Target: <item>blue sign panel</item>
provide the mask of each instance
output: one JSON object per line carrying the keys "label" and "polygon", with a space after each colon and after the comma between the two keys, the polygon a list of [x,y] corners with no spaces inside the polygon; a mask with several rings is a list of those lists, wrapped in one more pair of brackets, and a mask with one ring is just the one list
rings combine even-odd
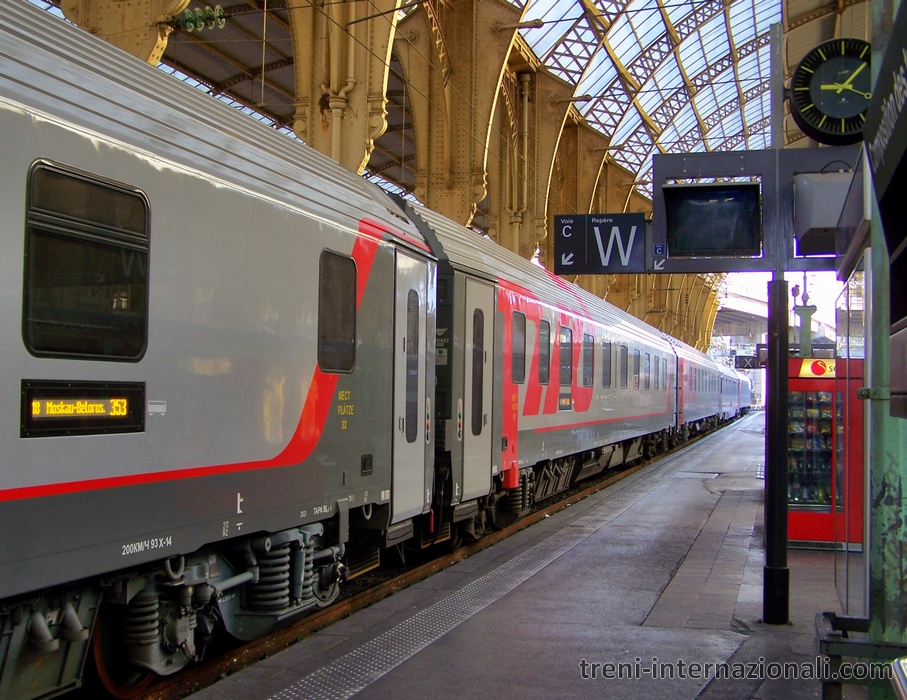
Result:
{"label": "blue sign panel", "polygon": [[554,217],[555,253],[554,270],[556,274],[617,274],[640,273],[645,272],[645,219],[643,214],[590,214],[586,215],[559,215]]}

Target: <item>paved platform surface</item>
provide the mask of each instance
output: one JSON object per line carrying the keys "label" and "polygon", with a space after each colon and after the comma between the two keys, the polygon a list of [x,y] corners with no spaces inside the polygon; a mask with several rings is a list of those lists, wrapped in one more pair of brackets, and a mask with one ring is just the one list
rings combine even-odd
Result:
{"label": "paved platform surface", "polygon": [[[405,699],[487,698],[528,700],[558,698],[702,698],[709,700],[750,698],[795,700],[821,697],[821,683],[815,679],[771,679],[772,663],[816,664],[815,613],[841,610],[834,586],[834,552],[791,551],[791,625],[774,626],[762,624],[763,515],[764,413],[755,413],[605,490],[488,549],[192,696],[194,700]],[[715,663],[751,678],[715,679]],[[865,698],[863,690],[847,687],[845,698]]]}

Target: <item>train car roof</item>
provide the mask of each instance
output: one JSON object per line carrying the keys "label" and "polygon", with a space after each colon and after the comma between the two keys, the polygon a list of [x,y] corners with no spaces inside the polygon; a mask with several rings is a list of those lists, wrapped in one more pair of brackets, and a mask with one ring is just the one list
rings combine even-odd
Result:
{"label": "train car roof", "polygon": [[0,53],[3,65],[0,75],[0,109],[21,107],[51,121],[114,141],[150,160],[163,169],[175,165],[225,185],[238,187],[274,201],[275,205],[295,208],[319,219],[356,230],[364,219],[378,224],[394,242],[428,251],[428,244],[381,189],[322,154],[78,28],[26,2],[4,2],[0,4]]}
{"label": "train car roof", "polygon": [[725,376],[736,380],[740,379],[737,372],[732,368],[726,365],[718,364],[718,368],[721,373]]}
{"label": "train car roof", "polygon": [[507,282],[526,289],[538,296],[543,303],[554,305],[566,311],[589,317],[593,320],[617,328],[620,333],[669,349],[669,342],[662,332],[596,296],[536,265],[478,233],[458,224],[438,213],[423,207],[410,205],[409,209],[424,220],[435,232],[446,256],[454,267],[497,282]]}

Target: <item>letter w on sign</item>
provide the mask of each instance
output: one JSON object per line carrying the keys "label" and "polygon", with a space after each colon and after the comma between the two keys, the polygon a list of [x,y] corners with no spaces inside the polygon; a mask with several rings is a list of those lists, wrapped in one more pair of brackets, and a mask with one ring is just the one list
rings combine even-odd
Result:
{"label": "letter w on sign", "polygon": [[632,251],[637,229],[637,226],[631,226],[629,238],[625,248],[620,233],[620,228],[616,225],[611,227],[611,234],[608,242],[607,251],[605,251],[600,230],[598,226],[593,227],[599,255],[603,266],[607,267],[610,263],[613,248],[616,242],[621,263],[625,267],[629,265],[630,259],[630,255]]}

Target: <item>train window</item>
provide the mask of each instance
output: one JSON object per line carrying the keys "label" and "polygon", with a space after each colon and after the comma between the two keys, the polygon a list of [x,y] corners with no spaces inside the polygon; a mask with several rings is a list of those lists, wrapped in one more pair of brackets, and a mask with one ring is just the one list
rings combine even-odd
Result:
{"label": "train window", "polygon": [[471,422],[473,436],[481,435],[483,426],[483,394],[484,372],[484,312],[480,309],[475,309],[473,317],[472,379]]}
{"label": "train window", "polygon": [[541,320],[539,326],[539,340],[538,371],[540,384],[545,385],[549,384],[550,360],[550,325],[548,321]]}
{"label": "train window", "polygon": [[612,344],[608,341],[602,341],[602,387],[607,388],[611,387],[612,363]]}
{"label": "train window", "polygon": [[355,263],[352,259],[329,251],[322,251],[320,259],[319,282],[318,339],[318,363],[321,370],[328,372],[349,372],[354,368],[356,349],[356,303],[357,273]]}
{"label": "train window", "polygon": [[651,366],[651,357],[649,353],[645,353],[644,362],[644,390],[650,390]]}
{"label": "train window", "polygon": [[594,337],[589,334],[584,334],[583,339],[583,360],[582,378],[584,387],[592,387],[594,382]]}
{"label": "train window", "polygon": [[653,366],[654,373],[653,378],[653,386],[655,391],[659,390],[660,386],[660,378],[659,374],[660,366],[660,362],[658,356],[655,356]]}
{"label": "train window", "polygon": [[633,350],[633,388],[637,390],[640,388],[640,350]]}
{"label": "train window", "polygon": [[66,172],[46,164],[37,164],[29,175],[24,292],[23,337],[28,350],[35,355],[81,356],[109,360],[138,361],[144,353],[147,343],[148,297],[148,208],[144,195],[128,187]]}
{"label": "train window", "polygon": [[629,362],[628,347],[624,345],[620,345],[620,388],[624,389],[628,388]]}
{"label": "train window", "polygon": [[572,329],[565,327],[560,327],[559,344],[560,386],[572,386],[572,371],[573,367],[572,356],[573,348],[572,333]]}
{"label": "train window", "polygon": [[420,341],[420,302],[418,292],[410,289],[407,296],[406,367],[405,406],[405,436],[408,443],[414,443],[418,436],[419,424],[419,354],[421,346]]}
{"label": "train window", "polygon": [[523,383],[525,378],[526,338],[526,317],[523,313],[517,312],[513,312],[512,319],[512,381],[519,384]]}
{"label": "train window", "polygon": [[662,389],[667,390],[667,377],[668,373],[667,358],[664,358],[663,361],[662,384]]}

